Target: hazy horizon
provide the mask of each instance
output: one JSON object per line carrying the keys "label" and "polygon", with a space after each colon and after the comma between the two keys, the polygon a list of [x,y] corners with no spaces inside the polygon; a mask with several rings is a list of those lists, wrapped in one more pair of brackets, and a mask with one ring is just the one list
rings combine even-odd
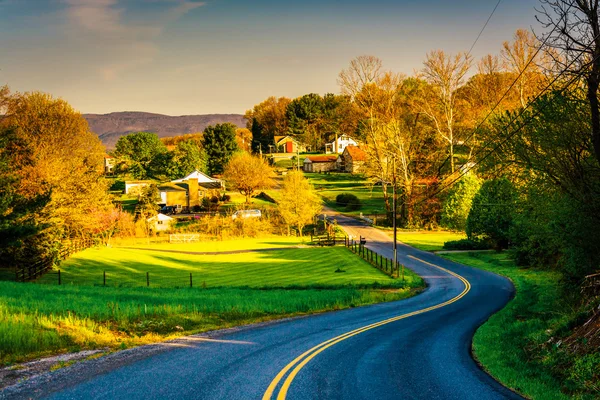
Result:
{"label": "hazy horizon", "polygon": [[[251,3],[238,0],[191,1],[185,0],[0,0],[0,50],[4,56],[0,64],[0,85],[7,84],[14,91],[40,90],[64,99],[84,114],[103,114],[126,111],[145,112],[175,116],[205,114],[241,114],[269,96],[295,97],[308,93],[338,93],[337,74],[356,56],[367,54],[381,58],[386,69],[410,75],[420,68],[427,51],[439,48],[451,53],[468,50],[497,2],[469,0],[450,2],[434,0],[425,4],[416,0],[378,0],[368,3],[351,0],[342,2],[309,0],[299,4],[260,0]],[[511,40],[515,29],[534,26],[536,0],[503,0],[472,53],[476,60],[487,53],[499,53],[502,41]]]}

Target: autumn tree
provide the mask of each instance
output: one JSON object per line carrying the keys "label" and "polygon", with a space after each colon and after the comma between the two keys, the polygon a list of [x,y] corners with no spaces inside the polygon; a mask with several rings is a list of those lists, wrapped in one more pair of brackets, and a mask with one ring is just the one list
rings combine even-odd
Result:
{"label": "autumn tree", "polygon": [[501,53],[506,69],[512,73],[516,80],[515,87],[521,107],[525,107],[527,103],[527,98],[536,94],[536,89],[539,85],[541,75],[535,59],[539,45],[535,37],[530,31],[523,29],[518,29],[514,35],[513,43],[507,41],[503,42]]}
{"label": "autumn tree", "polygon": [[320,198],[304,176],[302,172],[298,171],[294,171],[286,175],[283,181],[281,192],[281,197],[278,203],[278,209],[288,226],[295,226],[298,230],[302,237],[304,227],[312,222],[314,217],[322,210],[322,203]]}
{"label": "autumn tree", "polygon": [[260,157],[252,155],[246,152],[241,152],[233,156],[225,168],[224,177],[227,182],[236,190],[245,196],[247,205],[250,203],[250,199],[256,195],[259,190],[264,190],[273,187],[275,183],[273,179],[274,175],[273,169]]}
{"label": "autumn tree", "polygon": [[191,138],[187,140],[178,141],[176,147],[171,151],[164,154],[164,165],[162,168],[169,179],[179,179],[197,170],[203,172],[207,172],[207,156],[199,139],[195,138]]}
{"label": "autumn tree", "polygon": [[269,97],[264,101],[254,106],[253,109],[246,111],[245,116],[247,123],[247,128],[251,131],[252,137],[252,150],[257,153],[261,151],[268,151],[270,145],[274,145],[274,137],[280,135],[285,135],[288,130],[288,121],[286,115],[287,106],[291,101],[289,98],[283,97],[278,98],[274,97]]}
{"label": "autumn tree", "polygon": [[248,128],[236,128],[236,137],[238,148],[244,151],[250,152],[253,138],[252,133]]}
{"label": "autumn tree", "polygon": [[456,92],[464,83],[466,75],[472,64],[472,57],[465,53],[459,53],[453,56],[448,54],[441,50],[435,50],[428,53],[421,72],[426,81],[431,85],[432,91],[430,96],[425,97],[422,110],[433,123],[436,131],[448,144],[448,156],[450,160],[451,171],[453,174],[455,169],[454,148],[457,142],[456,122],[460,112],[457,106]]}
{"label": "autumn tree", "polygon": [[225,167],[235,152],[239,150],[236,137],[236,126],[230,123],[224,123],[212,126],[208,126],[204,131],[203,140],[203,146],[208,158],[207,163],[207,169],[210,174],[218,174],[223,173]]}
{"label": "autumn tree", "polygon": [[26,143],[26,156],[15,158],[9,161],[10,168],[18,178],[14,193],[25,200],[31,200],[50,192],[50,198],[43,208],[34,211],[32,215],[36,222],[46,227],[26,241],[27,251],[20,255],[30,260],[42,259],[51,259],[56,256],[56,242],[64,238],[89,237],[94,235],[98,220],[98,212],[113,207],[107,192],[107,183],[102,176],[104,148],[96,135],[90,132],[86,120],[65,101],[54,99],[46,94],[35,92],[31,93],[10,95],[6,101],[6,114],[0,124],[3,129],[10,129],[14,133],[16,142]]}

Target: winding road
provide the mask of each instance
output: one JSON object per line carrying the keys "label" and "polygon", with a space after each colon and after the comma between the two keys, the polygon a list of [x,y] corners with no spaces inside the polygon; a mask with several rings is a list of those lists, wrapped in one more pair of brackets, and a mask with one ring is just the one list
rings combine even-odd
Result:
{"label": "winding road", "polygon": [[[50,379],[42,391],[19,392],[28,396],[58,399],[364,399],[498,399],[521,398],[501,385],[480,369],[470,355],[471,340],[476,328],[511,299],[513,288],[509,280],[493,274],[454,263],[399,243],[398,256],[400,261],[425,279],[428,287],[422,294],[405,300],[287,320],[245,328],[217,332],[206,338],[190,339],[184,344],[122,362],[116,367],[79,367],[78,372],[61,371],[63,379]],[[391,259],[393,243],[388,236],[351,218],[336,216],[338,222],[350,235],[367,237],[367,247]]]}

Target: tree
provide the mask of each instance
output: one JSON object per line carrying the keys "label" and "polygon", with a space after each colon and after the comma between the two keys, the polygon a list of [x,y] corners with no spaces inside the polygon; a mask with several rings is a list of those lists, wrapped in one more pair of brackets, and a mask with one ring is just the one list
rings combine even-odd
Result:
{"label": "tree", "polygon": [[507,248],[509,242],[510,234],[517,197],[516,191],[512,183],[507,178],[498,178],[491,180],[485,181],[473,199],[471,209],[467,218],[466,231],[468,238],[472,240],[488,240],[497,249]]}
{"label": "tree", "polygon": [[454,147],[457,141],[455,126],[457,118],[459,112],[455,95],[458,88],[463,85],[465,77],[472,64],[472,59],[469,54],[459,53],[454,56],[448,55],[441,50],[434,50],[427,54],[422,73],[425,78],[432,88],[431,96],[425,97],[423,111],[433,122],[437,133],[448,143],[451,172],[455,172]]}
{"label": "tree", "polygon": [[453,185],[444,201],[442,208],[442,215],[441,224],[447,228],[459,231],[465,231],[467,219],[471,209],[473,199],[481,187],[481,181],[474,173],[468,173],[461,178],[457,183]]}
{"label": "tree", "polygon": [[319,94],[311,93],[292,100],[287,108],[286,115],[288,120],[289,132],[300,137],[303,142],[310,145],[315,150],[324,146],[323,138],[321,134],[323,115],[323,99]]}
{"label": "tree", "polygon": [[271,96],[264,101],[254,106],[252,110],[246,111],[245,116],[247,123],[247,128],[251,131],[252,137],[252,150],[257,153],[269,150],[269,146],[274,144],[274,137],[278,135],[285,135],[288,130],[288,121],[286,115],[287,106],[291,101],[289,98],[283,97],[278,98]]}
{"label": "tree", "polygon": [[127,171],[133,174],[136,179],[144,179],[161,174],[164,166],[163,158],[161,158],[167,151],[166,147],[155,133],[143,132],[137,132],[120,137],[116,144],[116,148],[114,154],[119,160],[117,166],[118,170],[123,172]]}
{"label": "tree", "polygon": [[536,78],[540,76],[537,66],[534,61],[539,44],[532,33],[524,29],[518,29],[514,35],[514,41],[511,43],[507,41],[503,42],[503,46],[501,53],[508,71],[510,71],[517,78],[515,87],[518,93],[518,98],[522,107],[526,106],[527,97],[535,94]]}
{"label": "tree", "polygon": [[230,123],[225,123],[212,126],[208,126],[204,131],[203,142],[203,146],[208,158],[207,163],[209,174],[218,174],[223,173],[225,167],[235,152],[239,150],[236,137],[236,126]]}
{"label": "tree", "polygon": [[581,75],[587,87],[586,97],[590,107],[591,137],[596,159],[600,164],[600,105],[599,101],[600,77],[600,37],[599,0],[539,0],[542,5],[537,18],[548,32],[540,36],[539,40],[546,45],[546,54],[552,58],[557,72],[575,75]]}
{"label": "tree", "polygon": [[16,206],[15,199],[20,198],[30,202],[49,194],[49,199],[42,208],[30,210],[26,213],[44,228],[26,240],[19,256],[21,260],[29,262],[43,259],[52,261],[56,256],[60,240],[65,238],[88,237],[96,234],[98,212],[113,207],[107,192],[107,183],[103,176],[103,157],[105,150],[97,136],[90,132],[86,120],[67,103],[42,93],[35,93],[13,94],[5,100],[6,114],[0,123],[2,128],[12,130],[15,138],[14,143],[24,143],[24,154],[9,160],[10,169],[15,175],[14,197],[10,201],[12,207]]}
{"label": "tree", "polygon": [[226,167],[224,175],[225,180],[232,185],[235,190],[237,190],[246,197],[246,203],[249,204],[251,198],[255,196],[257,191],[272,188],[275,183],[272,178],[275,176],[273,170],[262,158],[243,152],[233,156]]}
{"label": "tree", "polygon": [[311,223],[316,215],[322,210],[322,202],[301,171],[295,171],[287,174],[283,181],[281,193],[281,198],[278,203],[278,208],[283,218],[286,222],[288,226],[296,226],[302,237],[304,226]]}
{"label": "tree", "polygon": [[250,152],[253,138],[252,133],[249,129],[245,128],[236,128],[236,138],[238,146],[241,150],[246,152]]}
{"label": "tree", "polygon": [[174,150],[166,154],[165,165],[164,169],[169,179],[179,179],[197,170],[199,171],[206,172],[207,168],[207,156],[202,148],[201,143],[198,139],[189,139],[187,140],[179,141]]}

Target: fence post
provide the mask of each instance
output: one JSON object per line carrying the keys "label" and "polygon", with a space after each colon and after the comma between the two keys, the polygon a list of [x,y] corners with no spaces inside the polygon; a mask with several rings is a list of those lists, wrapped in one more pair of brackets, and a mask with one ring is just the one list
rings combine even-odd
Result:
{"label": "fence post", "polygon": [[191,288],[193,287],[192,274],[190,271],[190,278],[189,276],[190,282],[190,288]]}
{"label": "fence post", "polygon": [[103,271],[103,286],[106,286],[106,271]]}
{"label": "fence post", "polygon": [[149,272],[146,273],[147,286],[149,287],[150,283],[149,274]]}
{"label": "fence post", "polygon": [[405,265],[401,264],[402,272],[402,280],[404,283],[404,266]]}
{"label": "fence post", "polygon": [[389,259],[385,258],[386,263],[385,268],[386,271],[388,271],[388,260]]}
{"label": "fence post", "polygon": [[61,272],[59,268],[58,273],[58,285],[61,285]]}

